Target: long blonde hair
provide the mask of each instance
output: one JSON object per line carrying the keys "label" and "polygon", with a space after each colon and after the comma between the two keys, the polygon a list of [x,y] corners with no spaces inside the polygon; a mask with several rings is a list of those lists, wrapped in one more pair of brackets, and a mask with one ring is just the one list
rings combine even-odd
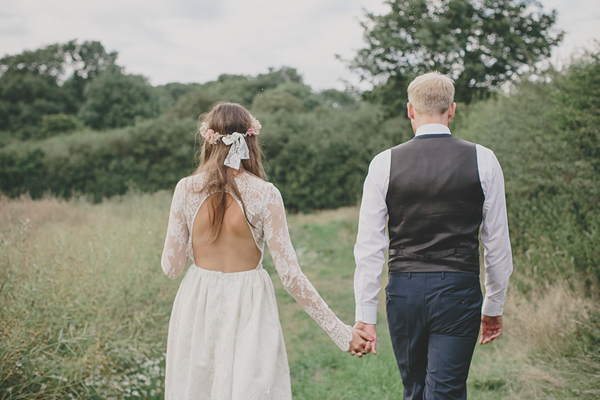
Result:
{"label": "long blonde hair", "polygon": [[[216,240],[220,232],[226,209],[226,196],[227,190],[241,202],[244,214],[247,220],[251,224],[246,212],[246,208],[234,178],[234,169],[223,165],[231,147],[224,144],[220,139],[213,144],[209,143],[198,131],[197,138],[202,145],[200,149],[200,163],[194,174],[205,173],[205,184],[201,191],[206,191],[210,195],[209,202],[210,239]],[[252,125],[252,117],[249,111],[239,104],[226,102],[219,102],[210,111],[199,118],[198,126],[205,122],[210,129],[223,135],[228,135],[236,132],[245,133]],[[257,137],[249,134],[245,139],[249,150],[250,158],[242,160],[242,169],[264,180],[265,175],[262,163],[262,152]]]}

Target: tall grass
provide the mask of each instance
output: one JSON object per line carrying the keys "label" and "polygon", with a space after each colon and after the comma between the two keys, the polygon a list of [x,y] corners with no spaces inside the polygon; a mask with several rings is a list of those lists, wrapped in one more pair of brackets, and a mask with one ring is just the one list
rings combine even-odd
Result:
{"label": "tall grass", "polygon": [[[87,399],[162,398],[167,327],[169,315],[178,284],[163,276],[159,263],[171,193],[159,192],[153,195],[134,194],[109,200],[95,205],[79,200],[0,200],[0,399],[83,398]],[[543,286],[533,283],[526,294],[511,286],[505,313],[506,327],[504,336],[489,346],[477,346],[469,381],[469,396],[474,399],[537,399],[596,398],[600,392],[598,373],[599,360],[578,356],[589,350],[591,335],[580,330],[593,315],[593,301],[565,279],[557,278],[552,285]],[[401,380],[394,359],[381,298],[378,329],[380,337],[378,356],[370,355],[360,360],[341,353],[325,334],[282,288],[268,256],[264,265],[273,278],[290,362],[294,399],[398,399],[402,392]],[[304,270],[328,303],[345,322],[352,323],[354,311],[352,249],[356,235],[357,208],[346,208],[341,210],[289,217],[292,238]]]}
{"label": "tall grass", "polygon": [[[163,228],[166,222],[163,210],[168,197],[164,193],[154,196],[140,196],[117,200],[93,207],[89,203],[75,201],[68,203],[50,199],[37,202],[28,200],[0,203],[1,238],[0,253],[0,270],[2,318],[2,344],[0,348],[0,391],[6,398],[46,398],[70,394],[78,398],[107,398],[110,394],[118,398],[137,392],[149,397],[160,398],[164,336],[171,298],[170,288],[155,274]],[[144,218],[133,210],[142,210],[153,218]]]}

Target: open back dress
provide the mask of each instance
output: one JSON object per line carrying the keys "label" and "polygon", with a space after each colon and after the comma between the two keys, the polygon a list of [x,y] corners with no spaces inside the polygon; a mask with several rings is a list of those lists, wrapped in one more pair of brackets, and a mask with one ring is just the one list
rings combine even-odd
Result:
{"label": "open back dress", "polygon": [[[351,327],[340,321],[327,305],[300,269],[290,238],[281,194],[275,186],[244,171],[235,177],[243,201],[254,241],[261,254],[260,261],[255,269],[240,272],[226,273],[201,268],[195,265],[192,247],[192,230],[196,216],[210,194],[203,190],[205,185],[203,173],[183,178],[176,186],[171,207],[166,239],[161,262],[164,273],[171,279],[178,278],[191,258],[192,264],[183,278],[175,299],[169,325],[166,363],[165,400],[217,400],[292,399],[289,369],[272,281],[262,266],[265,241],[268,246],[276,268],[284,287],[313,319],[322,327],[341,350],[347,351],[352,337]],[[231,194],[242,210],[242,202]]]}

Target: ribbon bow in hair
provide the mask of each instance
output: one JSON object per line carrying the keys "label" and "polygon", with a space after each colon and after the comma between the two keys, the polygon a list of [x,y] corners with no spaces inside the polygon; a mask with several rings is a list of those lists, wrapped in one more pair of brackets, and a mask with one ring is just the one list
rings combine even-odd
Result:
{"label": "ribbon bow in hair", "polygon": [[224,162],[225,166],[239,170],[240,164],[242,159],[250,159],[249,151],[243,134],[236,132],[222,137],[221,139],[224,144],[231,147],[227,156]]}

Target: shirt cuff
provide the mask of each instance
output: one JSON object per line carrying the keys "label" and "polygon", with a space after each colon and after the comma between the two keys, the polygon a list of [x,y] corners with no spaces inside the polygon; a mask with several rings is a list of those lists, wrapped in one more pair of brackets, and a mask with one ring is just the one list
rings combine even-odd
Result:
{"label": "shirt cuff", "polygon": [[377,324],[377,305],[357,305],[356,308],[355,322],[362,322],[368,324]]}
{"label": "shirt cuff", "polygon": [[494,301],[486,297],[483,302],[482,313],[483,315],[490,316],[499,316],[503,314],[504,302],[504,301],[500,302]]}

